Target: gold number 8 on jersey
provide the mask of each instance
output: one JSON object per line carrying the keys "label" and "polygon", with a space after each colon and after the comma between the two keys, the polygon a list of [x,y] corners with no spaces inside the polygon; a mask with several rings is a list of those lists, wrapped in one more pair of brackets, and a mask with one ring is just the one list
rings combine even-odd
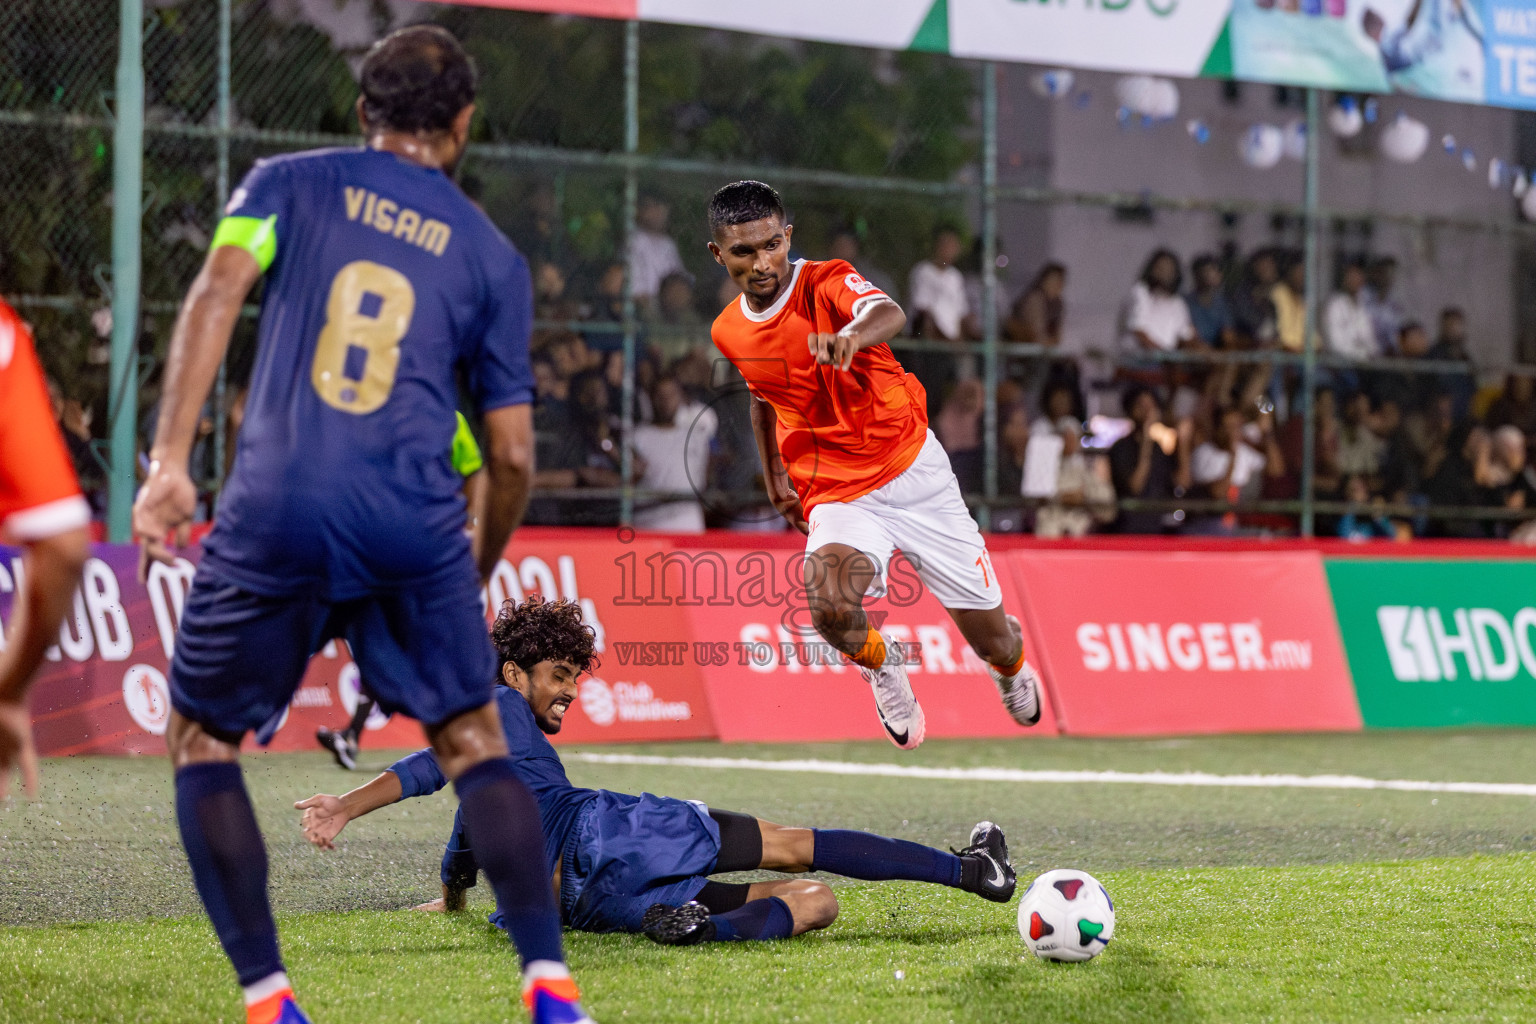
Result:
{"label": "gold number 8 on jersey", "polygon": [[327,321],[319,336],[311,374],[313,387],[324,402],[341,411],[359,415],[377,410],[390,397],[399,367],[400,342],[410,327],[416,298],[410,281],[397,270],[369,261],[355,261],[344,266],[333,279],[327,303]]}

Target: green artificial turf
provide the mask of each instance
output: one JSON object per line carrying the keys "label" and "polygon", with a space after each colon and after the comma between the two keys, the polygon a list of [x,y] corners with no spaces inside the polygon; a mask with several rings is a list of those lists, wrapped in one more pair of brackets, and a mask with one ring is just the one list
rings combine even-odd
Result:
{"label": "green artificial turf", "polygon": [[[1100,876],[1117,902],[1119,927],[1108,953],[1089,965],[1047,965],[1028,958],[1015,930],[1014,910],[941,888],[907,884],[837,884],[843,915],[829,930],[783,943],[668,950],[635,937],[567,934],[573,963],[598,1021],[1299,1021],[1536,1020],[1536,852],[1536,800],[1526,797],[1335,790],[1273,790],[926,780],[571,763],[575,783],[693,798],[790,824],[860,828],[938,845],[959,845],[980,817],[1004,824],[1022,880],[1050,867],[1078,867]],[[175,830],[169,773],[161,760],[81,758],[47,762],[41,799],[0,805],[0,1022],[239,1020],[238,992],[193,894]],[[321,755],[260,755],[247,760],[248,783],[269,839],[273,891],[291,972],[315,1023],[521,1020],[510,950],[484,922],[488,895],[481,885],[474,915],[448,917],[401,910],[436,895],[437,862],[453,811],[448,793],[387,809],[349,827],[337,852],[321,854],[302,843],[291,802],[317,791],[339,792],[372,776],[339,772]],[[1536,782],[1536,744],[1526,732],[1471,732],[1115,741],[1045,740],[928,743],[911,756],[874,743],[751,747],[685,743],[619,749],[629,752],[1046,768],[1338,774],[1462,781]],[[397,752],[364,751],[374,771]]]}

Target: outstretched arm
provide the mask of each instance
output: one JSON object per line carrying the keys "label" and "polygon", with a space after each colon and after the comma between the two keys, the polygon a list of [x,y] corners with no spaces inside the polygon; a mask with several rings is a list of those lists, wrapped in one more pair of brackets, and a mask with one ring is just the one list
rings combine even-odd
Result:
{"label": "outstretched arm", "polygon": [[334,849],[334,839],[350,821],[402,799],[434,793],[446,786],[447,779],[430,748],[403,758],[370,782],[340,797],[320,794],[296,803],[295,807],[304,811],[300,826],[309,841],[323,849]]}
{"label": "outstretched arm", "polygon": [[394,771],[386,770],[370,782],[339,797],[320,793],[293,805],[304,812],[300,824],[306,839],[321,849],[334,849],[334,841],[348,822],[402,799],[402,787],[400,778]]}
{"label": "outstretched arm", "polygon": [[763,469],[764,483],[770,502],[801,534],[808,534],[809,529],[801,504],[788,475],[781,456],[776,437],[777,414],[769,403],[752,394],[750,408],[750,418]]}
{"label": "outstretched arm", "polygon": [[900,306],[892,300],[885,298],[867,304],[852,321],[836,333],[813,333],[808,336],[808,345],[818,364],[831,365],[842,371],[848,370],[854,357],[859,351],[888,342],[899,335],[906,325],[907,318]]}

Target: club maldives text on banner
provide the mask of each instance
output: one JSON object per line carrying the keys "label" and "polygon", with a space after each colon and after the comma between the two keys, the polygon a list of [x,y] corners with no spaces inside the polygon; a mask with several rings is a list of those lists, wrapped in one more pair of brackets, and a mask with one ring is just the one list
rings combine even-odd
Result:
{"label": "club maldives text on banner", "polygon": [[[31,696],[38,747],[45,756],[87,753],[162,753],[169,712],[168,666],[177,627],[199,553],[195,546],[174,566],[153,566],[146,585],[136,580],[137,550],[126,545],[96,545],[56,644],[42,667]],[[624,577],[614,559],[620,546],[611,540],[531,541],[516,538],[495,571],[485,594],[488,609],[532,593],[577,599],[598,634],[602,664],[582,685],[560,739],[565,742],[702,738],[715,734],[702,684],[692,659],[657,665],[617,655],[608,637],[672,638],[689,635],[683,609],[637,607],[620,601]],[[362,681],[345,643],[335,641],[315,654],[270,749],[311,750],[316,726],[340,727],[351,717]],[[370,722],[364,745],[380,747],[418,746],[425,742],[419,726],[405,718],[376,716]],[[8,624],[22,569],[19,549],[0,547],[0,626]],[[628,547],[641,558],[663,548],[643,542]]]}
{"label": "club maldives text on banner", "polygon": [[737,0],[450,0],[487,6],[657,21],[873,47],[948,52],[953,56],[1182,77],[1223,77],[1360,92],[1397,92],[1460,102],[1536,108],[1536,0],[934,0],[845,0],[831,5],[813,0],[790,0],[768,5]]}
{"label": "club maldives text on banner", "polygon": [[1013,551],[1005,556],[1027,607],[1034,650],[1041,655],[1062,732],[1093,735],[1359,730],[1362,726],[1320,558],[1315,552],[1237,553],[1063,552]]}
{"label": "club maldives text on banner", "polygon": [[1536,562],[1517,560],[1491,562],[1328,558],[1326,568],[1365,724],[1371,728],[1407,728],[1470,725],[1536,725]]}

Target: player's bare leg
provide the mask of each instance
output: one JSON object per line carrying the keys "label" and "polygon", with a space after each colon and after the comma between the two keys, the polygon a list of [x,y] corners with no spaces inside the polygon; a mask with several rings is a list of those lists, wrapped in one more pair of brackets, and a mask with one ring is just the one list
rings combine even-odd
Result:
{"label": "player's bare leg", "polygon": [[988,664],[1006,709],[1019,725],[1032,726],[1039,721],[1041,713],[1038,676],[1025,657],[1021,626],[1017,618],[1004,612],[1002,604],[990,609],[947,609],[961,634],[980,658]]}
{"label": "player's bare leg", "polygon": [[921,744],[925,731],[925,716],[910,687],[902,650],[871,627],[862,601],[879,573],[871,557],[846,544],[830,543],[807,553],[803,571],[812,625],[824,640],[855,662],[873,691],[881,721],[891,742],[906,750]]}

